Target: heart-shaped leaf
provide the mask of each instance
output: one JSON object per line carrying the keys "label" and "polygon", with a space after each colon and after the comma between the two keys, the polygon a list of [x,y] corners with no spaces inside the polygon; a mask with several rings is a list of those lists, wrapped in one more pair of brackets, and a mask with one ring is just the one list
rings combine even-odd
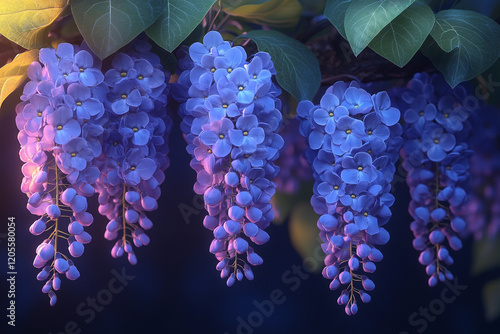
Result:
{"label": "heart-shaped leaf", "polygon": [[428,38],[422,48],[422,52],[429,57],[436,68],[442,72],[450,86],[454,87],[463,81],[469,80],[480,74],[491,66],[500,56],[500,26],[493,20],[484,15],[472,11],[452,9],[442,11],[436,14],[436,22]]}
{"label": "heart-shaped leaf", "polygon": [[0,6],[0,34],[17,44],[27,49],[40,48],[49,44],[48,35],[51,23],[58,18],[68,4],[68,0],[46,0],[42,1],[38,0],[2,0]]}
{"label": "heart-shaped leaf", "polygon": [[168,51],[171,52],[181,44],[199,24],[216,0],[164,0],[164,8],[159,17],[153,25],[146,30],[147,35],[159,45]]}
{"label": "heart-shaped leaf", "polygon": [[77,25],[86,42],[93,51],[101,58],[105,58],[113,53],[131,41],[152,24],[159,16],[163,7],[163,0],[71,0],[71,6],[72,12]]}
{"label": "heart-shaped leaf", "polygon": [[344,24],[347,38],[355,55],[359,55],[368,45],[382,30],[386,26],[394,19],[412,4],[416,0],[353,0],[346,12],[344,20]]}
{"label": "heart-shaped leaf", "polygon": [[321,79],[321,74],[318,61],[314,54],[303,44],[296,40],[276,31],[266,30],[255,30],[249,32],[245,35],[254,41],[260,51],[268,52],[271,56],[277,72],[276,77],[280,86],[294,96],[298,101],[305,100],[312,100],[316,92],[319,88]]}
{"label": "heart-shaped leaf", "polygon": [[332,23],[340,34],[345,39],[347,39],[344,26],[345,15],[352,1],[353,0],[327,0],[324,12],[325,17]]}
{"label": "heart-shaped leaf", "polygon": [[420,48],[433,28],[435,21],[434,15],[430,7],[424,3],[420,2],[415,2],[392,21],[370,42],[369,47],[379,54],[400,67],[402,67],[408,63]]}

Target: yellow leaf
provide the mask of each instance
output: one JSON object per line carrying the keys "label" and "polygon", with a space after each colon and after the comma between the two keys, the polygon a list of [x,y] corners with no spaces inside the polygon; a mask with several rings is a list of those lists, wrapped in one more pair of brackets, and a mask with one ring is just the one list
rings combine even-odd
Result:
{"label": "yellow leaf", "polygon": [[0,106],[9,95],[23,83],[27,76],[27,70],[29,65],[38,58],[38,49],[33,49],[35,50],[30,50],[16,56],[13,61],[0,68]]}
{"label": "yellow leaf", "polygon": [[298,0],[271,0],[265,3],[254,5],[247,5],[241,6],[230,12],[231,15],[236,16],[243,17],[260,24],[285,28],[295,26],[298,22],[302,11],[302,7]]}
{"label": "yellow leaf", "polygon": [[48,34],[50,29],[50,25],[63,11],[68,4],[68,0],[2,0],[0,6],[0,33],[13,42],[27,49],[38,48],[48,45]]}

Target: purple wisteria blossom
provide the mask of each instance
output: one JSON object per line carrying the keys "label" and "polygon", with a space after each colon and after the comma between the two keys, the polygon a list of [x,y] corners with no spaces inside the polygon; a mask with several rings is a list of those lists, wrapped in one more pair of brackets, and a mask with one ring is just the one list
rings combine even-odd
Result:
{"label": "purple wisteria blossom", "polygon": [[401,143],[401,127],[398,123],[400,115],[399,110],[391,106],[391,101],[384,91],[371,96],[355,82],[348,85],[342,82],[338,82],[326,90],[318,106],[309,101],[301,101],[297,108],[297,116],[301,123],[299,130],[304,137],[309,139],[309,149],[306,156],[312,168],[315,181],[311,203],[316,213],[321,215],[317,223],[323,243],[322,248],[326,255],[323,276],[331,281],[329,289],[336,290],[342,285],[346,285],[337,301],[339,305],[345,305],[345,311],[349,316],[358,312],[357,297],[366,303],[372,299],[368,293],[376,286],[366,275],[375,271],[375,262],[381,261],[383,257],[377,246],[386,244],[389,240],[389,232],[383,227],[391,217],[390,207],[395,199],[389,192]]}
{"label": "purple wisteria blossom", "polygon": [[447,267],[455,262],[448,249],[459,250],[462,246],[459,236],[465,227],[459,214],[466,203],[469,184],[469,158],[472,152],[468,148],[467,138],[470,127],[469,119],[473,111],[467,108],[465,102],[467,98],[465,90],[461,85],[452,90],[439,75],[417,74],[400,93],[403,98],[401,109],[404,110],[405,126],[404,138],[406,142],[402,151],[402,155],[404,159],[403,166],[408,172],[407,180],[412,198],[409,207],[410,213],[415,220],[409,225],[414,235],[413,247],[420,252],[419,262],[426,267],[426,272],[429,276],[428,282],[429,286],[435,286],[439,281],[452,280],[454,276]]}
{"label": "purple wisteria blossom", "polygon": [[269,240],[269,236],[264,230],[273,218],[274,213],[270,201],[277,185],[271,181],[280,169],[273,164],[283,144],[283,139],[277,133],[282,121],[280,110],[281,103],[277,97],[281,90],[270,80],[275,71],[269,56],[265,53],[257,53],[249,63],[243,47],[233,47],[222,39],[218,32],[212,31],[205,35],[202,43],[194,43],[187,52],[180,50],[181,73],[177,84],[172,87],[172,94],[181,104],[179,111],[183,118],[181,126],[188,142],[187,150],[192,155],[191,166],[197,173],[197,181],[194,186],[195,192],[203,195],[207,214],[203,223],[205,227],[213,231],[214,238],[209,248],[219,262],[216,267],[229,286],[245,277],[251,281],[254,277],[250,265],[260,265],[263,261],[250,244],[261,245]]}

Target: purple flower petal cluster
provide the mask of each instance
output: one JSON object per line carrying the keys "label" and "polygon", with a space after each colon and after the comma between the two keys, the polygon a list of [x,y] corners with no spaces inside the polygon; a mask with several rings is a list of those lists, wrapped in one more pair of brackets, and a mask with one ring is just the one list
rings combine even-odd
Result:
{"label": "purple flower petal cluster", "polygon": [[99,196],[99,212],[109,219],[104,236],[109,240],[117,239],[111,251],[112,257],[120,257],[126,253],[131,264],[137,264],[137,259],[132,244],[138,247],[149,244],[150,239],[145,232],[153,227],[152,221],[146,216],[146,212],[156,210],[161,192],[160,186],[165,180],[164,171],[169,167],[168,152],[168,137],[172,128],[172,122],[166,111],[168,89],[166,84],[170,77],[169,73],[163,70],[159,58],[150,51],[152,45],[142,40],[136,40],[127,51],[115,54],[108,69],[104,75],[105,102],[104,114],[99,125],[104,128],[102,154],[96,159],[100,172],[96,185]]}
{"label": "purple flower petal cluster", "polygon": [[274,69],[270,56],[266,53],[258,52],[248,62],[245,50],[239,46],[233,47],[222,39],[218,32],[213,31],[206,34],[202,43],[194,43],[189,49],[189,53],[180,50],[186,56],[179,61],[184,70],[180,75],[179,82],[171,93],[181,104],[179,111],[183,118],[181,126],[188,143],[187,150],[193,157],[191,165],[198,175],[194,189],[196,193],[204,195],[205,207],[208,213],[204,220],[204,226],[213,231],[214,238],[210,246],[210,252],[214,254],[219,262],[216,267],[221,273],[221,278],[227,278],[227,285],[232,286],[236,280],[242,280],[244,276],[251,280],[254,276],[249,265],[260,265],[263,261],[248,241],[261,245],[269,240],[269,235],[264,231],[274,217],[270,201],[277,185],[271,181],[278,173],[279,169],[273,162],[278,156],[283,143],[282,137],[277,133],[282,123],[281,102],[277,97],[281,91],[271,80]]}
{"label": "purple flower petal cluster", "polygon": [[[24,86],[22,101],[16,108],[16,123],[19,130],[18,139],[21,145],[20,157],[24,164],[22,170],[24,177],[20,188],[29,198],[27,207],[30,212],[40,217],[30,226],[30,232],[35,235],[47,233],[46,239],[37,248],[33,266],[42,269],[36,278],[46,282],[42,289],[50,298],[50,304],[55,305],[57,298],[55,292],[60,289],[62,274],[72,281],[81,275],[70,257],[76,258],[84,253],[84,244],[91,242],[91,236],[83,229],[94,221],[92,215],[87,212],[87,197],[95,193],[94,185],[99,175],[99,171],[95,164],[95,158],[101,154],[101,145],[99,138],[104,129],[95,123],[103,116],[104,110],[103,89],[100,85],[104,78],[94,55],[84,46],[80,47],[62,42],[56,49],[46,48],[39,51],[40,62],[33,62],[28,69],[29,82]],[[66,245],[68,252],[62,251]]]}
{"label": "purple flower petal cluster", "polygon": [[459,234],[465,229],[466,224],[462,217],[463,208],[468,198],[470,177],[469,168],[469,160],[472,153],[469,149],[468,140],[471,125],[469,120],[472,110],[469,106],[466,89],[461,86],[451,89],[441,76],[418,73],[402,91],[398,92],[401,96],[400,109],[404,111],[404,144],[401,154],[404,159],[403,166],[408,173],[406,180],[410,188],[412,199],[409,206],[409,211],[414,220],[410,226],[414,236],[413,245],[416,250],[420,251],[419,262],[426,267],[426,271],[429,276],[428,285],[434,287],[439,281],[452,280],[454,275],[444,266],[452,265],[454,261],[450,253],[450,248],[457,251],[463,247]]}
{"label": "purple flower petal cluster", "polygon": [[[500,121],[498,117],[498,109],[491,106],[481,106],[480,111],[471,119],[474,130],[471,134],[471,148],[474,152],[470,161],[471,165],[470,169],[471,175],[472,190],[470,194],[469,199],[465,206],[465,211],[467,224],[466,228],[468,233],[473,234],[476,240],[486,237],[493,241],[500,232],[500,164],[499,147]],[[454,170],[460,169],[460,165],[454,167]]]}
{"label": "purple flower petal cluster", "polygon": [[106,75],[102,73],[100,60],[84,45],[78,47],[63,42],[55,49],[41,49],[39,54],[40,62],[33,62],[28,69],[29,82],[25,85],[21,102],[16,108],[16,124],[19,130],[18,139],[21,145],[20,158],[24,163],[21,190],[29,196],[28,207],[31,213],[40,216],[30,228],[30,232],[37,235],[47,232],[48,236],[37,249],[34,266],[42,269],[37,279],[46,281],[42,291],[49,295],[52,306],[56,301],[55,291],[59,290],[61,282],[60,275],[65,274],[68,279],[77,279],[80,274],[70,257],[62,252],[62,243],[67,241],[69,255],[76,258],[83,254],[85,244],[91,241],[91,236],[83,230],[93,222],[93,216],[87,212],[87,197],[99,192],[99,211],[110,219],[104,236],[109,239],[120,237],[112,251],[112,256],[119,256],[126,252],[131,263],[135,264],[137,260],[132,249],[132,241],[137,247],[149,244],[149,238],[143,231],[152,228],[152,223],[143,212],[156,209],[160,191],[159,186],[165,179],[163,171],[169,166],[167,136],[173,124],[166,113],[168,74],[162,69],[159,58],[150,52],[151,47],[147,42],[136,41],[128,52],[117,54],[110,64]]}
{"label": "purple flower petal cluster", "polygon": [[372,299],[368,293],[376,287],[367,274],[376,271],[375,262],[381,261],[383,257],[377,246],[386,244],[389,240],[389,233],[383,226],[389,221],[394,198],[390,191],[399,149],[402,144],[401,134],[403,130],[398,123],[400,116],[399,110],[391,106],[391,102],[386,91],[371,96],[355,82],[349,84],[338,82],[329,88],[322,97],[318,106],[309,101],[301,101],[297,108],[297,117],[301,120],[300,133],[308,140],[309,148],[306,155],[312,168],[315,181],[311,203],[316,213],[321,215],[317,223],[323,243],[322,247],[326,255],[323,276],[331,281],[330,289],[335,290],[344,285],[346,286],[337,301],[339,305],[345,305],[345,311],[349,316],[358,312],[357,297],[366,303]]}

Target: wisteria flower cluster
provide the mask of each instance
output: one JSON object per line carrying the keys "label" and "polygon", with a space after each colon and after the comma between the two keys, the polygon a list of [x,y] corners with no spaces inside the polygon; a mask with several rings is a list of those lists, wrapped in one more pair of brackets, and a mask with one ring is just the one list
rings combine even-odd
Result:
{"label": "wisteria flower cluster", "polygon": [[91,241],[91,236],[83,230],[93,222],[93,216],[87,212],[87,197],[99,192],[99,212],[109,218],[105,238],[112,239],[122,236],[111,252],[115,257],[127,252],[130,263],[137,262],[130,240],[138,247],[150,243],[144,230],[152,227],[152,223],[143,212],[156,209],[160,191],[159,186],[164,180],[163,170],[168,166],[166,138],[171,128],[170,118],[166,114],[166,78],[158,57],[149,52],[151,45],[137,40],[129,55],[122,53],[116,55],[105,75],[101,70],[101,62],[83,45],[79,47],[64,43],[58,45],[57,49],[47,48],[39,50],[39,62],[33,62],[28,69],[29,82],[25,85],[21,103],[16,107],[21,159],[25,163],[22,170],[24,177],[21,188],[29,197],[27,208],[31,213],[40,216],[29,229],[34,236],[47,232],[48,236],[37,248],[34,266],[42,269],[37,278],[46,282],[41,291],[49,294],[51,306],[57,302],[55,291],[59,290],[61,284],[60,275],[65,274],[68,279],[73,280],[81,276],[73,261],[63,250],[64,242],[72,258],[80,257],[84,251],[83,245]]}
{"label": "wisteria flower cluster", "polygon": [[375,283],[365,274],[372,273],[376,270],[375,262],[382,261],[383,255],[377,246],[386,244],[389,240],[389,233],[383,226],[389,221],[394,197],[390,194],[391,184],[402,141],[401,137],[402,129],[398,122],[400,118],[399,110],[391,106],[390,98],[385,91],[371,96],[355,82],[348,85],[343,82],[338,82],[329,88],[322,97],[319,106],[309,101],[300,101],[297,110],[297,117],[301,120],[300,133],[308,139],[309,148],[306,153],[313,170],[315,181],[311,203],[316,213],[321,215],[317,223],[323,243],[322,247],[326,255],[323,276],[331,281],[330,289],[335,290],[346,284],[337,301],[339,305],[345,305],[345,312],[349,315],[357,314],[357,294],[365,304],[372,299],[368,292],[374,289]]}
{"label": "wisteria flower cluster", "polygon": [[418,73],[400,93],[402,101],[400,109],[404,111],[404,144],[401,154],[404,159],[403,166],[408,173],[407,179],[412,199],[409,206],[410,213],[414,220],[410,226],[414,236],[413,245],[416,250],[420,251],[419,262],[426,267],[426,271],[429,276],[428,282],[429,286],[434,286],[440,281],[453,279],[453,275],[445,266],[454,264],[449,249],[458,250],[463,247],[459,234],[467,225],[459,214],[467,200],[470,179],[469,168],[469,159],[472,152],[467,145],[469,132],[471,126],[469,120],[471,111],[467,104],[467,93],[465,88],[461,86],[451,89],[441,76]]}
{"label": "wisteria flower cluster", "polygon": [[95,164],[95,158],[100,155],[101,147],[98,137],[103,131],[102,127],[93,123],[104,115],[104,95],[99,85],[104,79],[100,65],[89,51],[75,47],[70,44],[62,43],[56,49],[42,48],[39,53],[40,62],[33,62],[28,69],[29,82],[25,85],[21,103],[16,106],[17,113],[16,122],[19,132],[18,138],[21,145],[20,157],[24,164],[22,170],[24,177],[20,189],[29,196],[27,207],[31,213],[40,217],[30,226],[30,232],[35,235],[48,234],[43,242],[37,247],[33,266],[42,269],[36,279],[46,282],[42,289],[50,298],[50,304],[55,305],[57,298],[55,292],[61,288],[61,274],[73,281],[81,275],[70,257],[76,258],[84,253],[84,244],[91,242],[91,236],[83,230],[93,222],[93,216],[87,212],[87,197],[94,194],[94,184],[100,173]]}
{"label": "wisteria flower cluster", "polygon": [[166,113],[167,95],[167,84],[170,76],[162,67],[158,56],[150,52],[151,44],[138,39],[128,51],[115,54],[111,62],[111,68],[107,70],[104,76],[103,89],[105,93],[105,115],[99,124],[104,128],[102,153],[96,161],[101,173],[96,183],[96,188],[99,194],[99,212],[109,219],[104,236],[109,240],[118,239],[111,251],[112,257],[119,257],[126,253],[131,264],[137,264],[137,259],[131,243],[138,247],[149,244],[150,240],[145,231],[153,227],[152,221],[144,213],[158,209],[157,201],[161,193],[160,186],[165,179],[164,172],[169,165],[168,154],[168,137],[172,127],[172,121]]}
{"label": "wisteria flower cluster", "polygon": [[480,239],[484,237],[494,240],[500,232],[500,157],[495,153],[499,151],[500,120],[498,117],[499,110],[490,106],[481,106],[480,115],[474,115],[471,121],[474,129],[470,139],[471,148],[474,152],[471,158],[471,179],[472,191],[466,204],[465,209],[467,225],[467,232],[473,234],[475,239]]}
{"label": "wisteria flower cluster", "polygon": [[205,207],[208,213],[203,222],[204,226],[213,231],[214,238],[210,246],[210,252],[214,254],[219,262],[216,267],[221,273],[222,278],[227,278],[227,285],[232,286],[236,280],[242,280],[245,275],[250,281],[255,277],[249,265],[260,265],[263,261],[247,240],[259,245],[266,243],[270,236],[264,231],[274,217],[270,200],[275,192],[276,184],[271,181],[280,169],[273,164],[283,144],[283,139],[277,133],[282,123],[281,104],[279,99],[280,89],[271,81],[275,70],[268,53],[258,52],[248,63],[246,51],[240,46],[231,47],[230,43],[224,41],[218,32],[212,31],[205,35],[203,43],[194,43],[179,64],[184,67],[173,95],[181,102],[185,101],[179,110],[183,116],[182,129],[186,136],[188,152],[193,156],[191,166],[197,173],[197,181],[194,187],[195,192],[204,195]]}

